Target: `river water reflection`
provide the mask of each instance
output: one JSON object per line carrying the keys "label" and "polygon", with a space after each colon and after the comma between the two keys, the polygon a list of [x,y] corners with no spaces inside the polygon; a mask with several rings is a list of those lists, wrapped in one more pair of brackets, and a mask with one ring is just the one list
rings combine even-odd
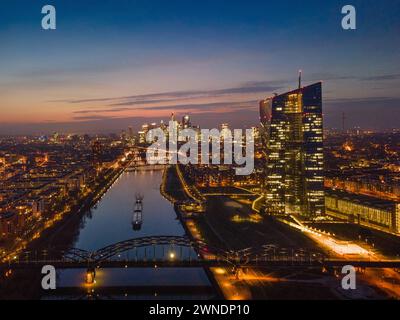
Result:
{"label": "river water reflection", "polygon": [[[117,242],[133,238],[140,237],[158,235],[168,235],[183,236],[185,232],[176,216],[173,206],[169,201],[162,197],[159,190],[162,177],[162,171],[138,171],[123,173],[92,211],[92,218],[85,220],[84,228],[80,230],[79,237],[74,246],[77,248],[88,250],[95,250]],[[137,231],[133,230],[131,222],[136,193],[144,194],[143,207],[143,223],[141,229]]]}

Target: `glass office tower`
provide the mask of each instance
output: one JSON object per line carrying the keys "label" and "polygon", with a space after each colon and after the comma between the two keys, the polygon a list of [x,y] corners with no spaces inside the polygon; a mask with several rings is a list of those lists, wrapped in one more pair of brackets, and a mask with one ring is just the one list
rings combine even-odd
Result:
{"label": "glass office tower", "polygon": [[260,102],[260,118],[263,134],[264,151],[266,159],[265,182],[264,186],[265,192],[265,212],[272,215],[281,214],[296,213],[311,219],[324,214],[323,157],[322,93],[322,83],[315,84],[269,98]]}

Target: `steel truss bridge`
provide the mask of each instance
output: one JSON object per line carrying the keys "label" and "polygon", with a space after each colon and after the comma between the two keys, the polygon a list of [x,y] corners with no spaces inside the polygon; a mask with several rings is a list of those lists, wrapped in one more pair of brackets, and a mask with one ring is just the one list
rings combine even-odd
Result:
{"label": "steel truss bridge", "polygon": [[329,259],[320,253],[296,248],[283,248],[272,245],[264,245],[257,248],[248,248],[236,251],[224,250],[212,247],[201,241],[194,241],[187,237],[171,236],[153,236],[132,239],[116,243],[95,251],[90,251],[73,248],[66,250],[60,250],[54,248],[38,251],[25,251],[0,266],[4,268],[26,269],[51,265],[57,268],[86,268],[90,269],[101,268],[144,268],[149,267],[153,268],[178,267],[230,267],[234,268],[253,267],[265,268],[328,267],[341,267],[345,265],[351,265],[355,267],[394,268],[400,268],[400,260],[375,261],[369,260],[349,260]]}

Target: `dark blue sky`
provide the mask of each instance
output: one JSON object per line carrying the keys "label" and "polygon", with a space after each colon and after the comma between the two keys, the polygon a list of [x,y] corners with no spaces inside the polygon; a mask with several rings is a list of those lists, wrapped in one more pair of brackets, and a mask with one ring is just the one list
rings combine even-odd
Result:
{"label": "dark blue sky", "polygon": [[[370,0],[354,1],[287,1],[152,1],[50,1],[2,0],[0,14],[0,111],[1,133],[56,130],[65,131],[114,131],[128,125],[165,118],[172,112],[192,114],[194,122],[214,126],[223,121],[230,122],[233,126],[256,125],[258,119],[256,101],[277,92],[283,92],[296,86],[297,70],[303,69],[305,83],[324,80],[325,124],[329,127],[339,126],[342,111],[346,112],[349,126],[358,125],[378,129],[397,127],[400,116],[400,0],[374,1]],[[55,5],[57,12],[57,31],[45,31],[41,29],[41,7],[46,4]],[[357,31],[344,31],[341,27],[341,7],[350,3],[357,8]]]}

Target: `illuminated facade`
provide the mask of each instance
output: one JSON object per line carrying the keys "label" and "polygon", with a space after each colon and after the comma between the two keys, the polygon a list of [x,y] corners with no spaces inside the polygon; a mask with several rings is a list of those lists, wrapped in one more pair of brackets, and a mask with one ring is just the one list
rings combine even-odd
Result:
{"label": "illuminated facade", "polygon": [[273,97],[260,102],[260,120],[262,125],[264,150],[266,159],[266,176],[264,185],[266,202],[265,211],[269,214],[297,213],[309,218],[323,215],[325,211],[324,201],[323,168],[323,135],[322,112],[322,89],[321,82]]}
{"label": "illuminated facade", "polygon": [[359,195],[338,190],[330,190],[326,190],[326,211],[328,215],[372,228],[387,232],[399,234],[400,232],[400,204],[396,202],[363,195]]}
{"label": "illuminated facade", "polygon": [[182,119],[182,128],[185,129],[189,128],[191,127],[191,123],[189,115],[185,115]]}

